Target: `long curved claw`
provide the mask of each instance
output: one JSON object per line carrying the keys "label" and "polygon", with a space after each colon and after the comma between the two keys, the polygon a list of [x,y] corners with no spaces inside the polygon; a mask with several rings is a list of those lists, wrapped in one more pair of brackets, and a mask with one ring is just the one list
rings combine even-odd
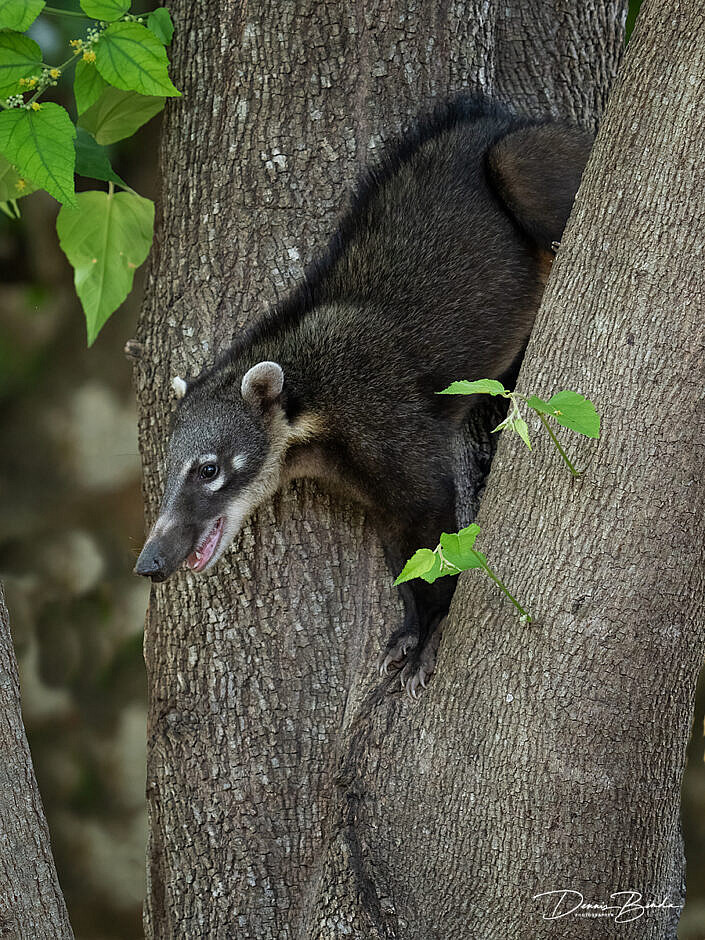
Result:
{"label": "long curved claw", "polygon": [[384,677],[389,675],[389,668],[394,665],[397,669],[401,669],[408,653],[416,647],[417,643],[417,639],[413,636],[403,636],[387,650],[381,656],[378,667],[380,676]]}
{"label": "long curved claw", "polygon": [[394,652],[390,652],[385,656],[383,656],[379,665],[379,672],[382,677],[389,675],[389,668],[392,663],[397,661],[398,659]]}
{"label": "long curved claw", "polygon": [[383,653],[379,662],[379,672],[381,676],[389,676],[392,668],[403,692],[414,701],[418,701],[423,690],[427,689],[430,678],[435,670],[436,658],[443,622],[441,620],[421,651],[415,652],[419,641],[416,636],[408,634],[400,638]]}

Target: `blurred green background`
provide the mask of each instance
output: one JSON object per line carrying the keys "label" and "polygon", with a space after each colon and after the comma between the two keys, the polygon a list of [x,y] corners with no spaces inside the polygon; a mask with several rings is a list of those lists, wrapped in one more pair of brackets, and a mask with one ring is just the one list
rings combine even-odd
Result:
{"label": "blurred green background", "polygon": [[[24,715],[61,881],[78,940],[131,940],[142,936],[141,907],[144,890],[146,689],[141,643],[149,587],[130,573],[144,533],[131,368],[122,349],[133,333],[143,290],[139,271],[134,291],[88,351],[85,346],[85,324],[72,286],[72,272],[58,246],[54,225],[58,205],[44,193],[37,193],[21,201],[22,217],[18,223],[0,216],[0,576],[5,583],[21,677]],[[681,940],[701,940],[705,935],[705,769],[703,762],[703,703],[701,694],[684,789],[684,816],[687,841],[689,901],[680,932]],[[158,117],[135,136],[111,149],[115,169],[138,193],[154,199],[157,193]],[[66,21],[41,16],[34,36],[53,59],[76,30],[65,33]]]}

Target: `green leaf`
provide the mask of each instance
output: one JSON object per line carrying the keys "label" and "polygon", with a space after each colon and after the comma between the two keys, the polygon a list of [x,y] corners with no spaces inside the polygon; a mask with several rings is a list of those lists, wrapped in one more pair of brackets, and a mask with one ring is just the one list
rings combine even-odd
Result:
{"label": "green leaf", "polygon": [[459,395],[488,394],[493,396],[502,395],[506,396],[510,393],[498,380],[482,379],[480,380],[471,381],[463,380],[454,382],[445,389],[437,394]]}
{"label": "green leaf", "polygon": [[91,191],[78,194],[76,209],[62,208],[57,216],[57,229],[61,247],[74,269],[74,282],[86,316],[88,345],[92,344],[106,320],[124,300],[132,288],[134,272],[146,259],[152,242],[154,214],[154,203],[131,193],[108,193]]}
{"label": "green leaf", "polygon": [[592,402],[578,393],[567,390],[554,394],[547,402],[535,396],[531,396],[526,403],[540,413],[552,417],[562,426],[591,438],[599,438],[600,428],[600,418]]}
{"label": "green leaf", "polygon": [[10,94],[20,92],[19,80],[30,76],[34,73],[39,74],[42,64],[42,54],[39,45],[28,37],[18,32],[3,30],[0,34],[0,97],[6,97]]}
{"label": "green leaf", "polygon": [[80,0],[80,5],[84,12],[90,17],[99,20],[110,22],[118,19],[131,8],[131,0]]}
{"label": "green leaf", "polygon": [[143,96],[135,92],[127,92],[108,86],[103,91],[99,99],[80,116],[78,123],[92,133],[98,143],[102,145],[110,144],[130,136],[139,128],[164,108],[165,97]]}
{"label": "green leaf", "polygon": [[530,450],[532,450],[529,434],[528,426],[525,420],[521,418],[517,418],[510,422],[511,429],[515,431]]}
{"label": "green leaf", "polygon": [[552,410],[551,406],[545,401],[535,395],[531,395],[526,401],[526,404],[538,412],[544,414],[551,414]]}
{"label": "green leaf", "polygon": [[144,95],[180,96],[180,92],[174,87],[168,75],[168,61],[165,49],[152,32],[145,27],[135,22],[114,23],[102,32],[93,49],[96,55],[96,65],[103,78],[112,85],[123,90],[136,91]]}
{"label": "green leaf", "polygon": [[149,14],[147,22],[147,26],[164,45],[168,45],[172,39],[174,31],[174,26],[168,10],[163,7],[159,7]]}
{"label": "green leaf", "polygon": [[0,0],[0,29],[9,29],[21,32],[25,31],[37,17],[45,5],[45,0]]}
{"label": "green leaf", "polygon": [[82,176],[105,181],[111,181],[123,187],[127,186],[124,182],[113,170],[106,150],[98,144],[92,136],[83,128],[78,128],[77,136],[75,141],[76,157],[76,173]]}
{"label": "green leaf", "polygon": [[458,531],[458,537],[460,541],[461,548],[465,551],[473,548],[476,538],[480,531],[480,525],[473,523]]}
{"label": "green leaf", "polygon": [[419,577],[428,572],[434,567],[438,559],[435,553],[429,549],[419,549],[415,553],[407,562],[394,583],[398,585],[409,580]]}
{"label": "green leaf", "polygon": [[443,571],[440,557],[434,552],[434,562],[431,568],[427,571],[421,574],[420,577],[428,583],[433,583],[438,578],[450,573],[449,571]]}
{"label": "green leaf", "polygon": [[78,114],[81,115],[99,99],[102,93],[108,86],[94,65],[80,59],[76,66],[74,81],[74,91]]}
{"label": "green leaf", "polygon": [[480,566],[477,560],[477,553],[473,547],[480,528],[477,524],[473,524],[453,534],[442,533],[440,540],[441,549],[444,558],[459,570],[466,570]]}
{"label": "green leaf", "polygon": [[37,187],[28,181],[23,179],[17,172],[15,168],[0,154],[0,202],[5,203],[29,194],[35,191]]}
{"label": "green leaf", "polygon": [[41,105],[39,110],[12,109],[0,112],[0,151],[8,161],[14,165],[20,175],[30,180],[37,186],[45,189],[60,202],[75,206],[74,179],[75,152],[73,142],[76,130],[67,112],[57,104],[49,102]]}

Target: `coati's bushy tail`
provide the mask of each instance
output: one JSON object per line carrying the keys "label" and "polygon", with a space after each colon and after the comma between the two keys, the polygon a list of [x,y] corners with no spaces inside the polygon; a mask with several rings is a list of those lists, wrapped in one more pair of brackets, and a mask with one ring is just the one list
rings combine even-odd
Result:
{"label": "coati's bushy tail", "polygon": [[525,234],[545,250],[550,250],[553,243],[560,240],[571,210],[580,181],[593,141],[592,135],[578,128],[556,123],[546,123],[524,126],[502,138],[488,153],[489,174],[497,194]]}

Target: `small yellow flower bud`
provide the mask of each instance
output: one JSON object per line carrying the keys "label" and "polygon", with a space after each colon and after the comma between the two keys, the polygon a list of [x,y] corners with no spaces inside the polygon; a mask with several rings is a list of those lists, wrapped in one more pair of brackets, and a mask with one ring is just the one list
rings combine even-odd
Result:
{"label": "small yellow flower bud", "polygon": [[90,50],[85,52],[82,57],[82,60],[88,63],[94,63],[96,60],[96,55],[94,51]]}
{"label": "small yellow flower bud", "polygon": [[83,39],[73,39],[75,40],[70,40],[69,44],[75,51],[79,51],[83,46]]}
{"label": "small yellow flower bud", "polygon": [[27,85],[28,80],[25,78],[21,78],[20,77],[19,82],[20,87],[23,87]]}
{"label": "small yellow flower bud", "polygon": [[53,79],[57,79],[59,78],[61,73],[59,69],[57,68],[52,68],[49,72],[50,77]]}
{"label": "small yellow flower bud", "polygon": [[41,110],[41,106],[38,102],[34,101],[36,102],[32,102],[30,106],[32,110],[36,112]]}
{"label": "small yellow flower bud", "polygon": [[26,181],[23,179],[18,179],[16,183],[16,189],[20,192],[22,192],[26,187]]}

